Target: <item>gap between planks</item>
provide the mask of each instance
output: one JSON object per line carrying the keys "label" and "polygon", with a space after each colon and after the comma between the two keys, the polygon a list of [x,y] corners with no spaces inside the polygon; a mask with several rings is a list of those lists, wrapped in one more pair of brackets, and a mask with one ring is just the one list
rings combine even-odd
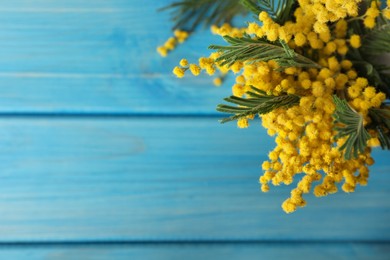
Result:
{"label": "gap between planks", "polygon": [[172,118],[176,119],[185,118],[200,118],[198,119],[206,118],[213,119],[211,118],[219,119],[225,116],[219,112],[214,113],[200,112],[175,113],[153,112],[134,112],[106,111],[108,112],[100,111],[62,111],[58,112],[42,111],[33,112],[29,111],[0,111],[0,118],[16,118],[20,119],[27,118],[48,118],[46,119],[55,118],[66,118],[73,119],[71,118],[106,119],[120,119],[151,118]]}
{"label": "gap between planks", "polygon": [[153,239],[151,240],[62,240],[64,241],[58,240],[28,241],[12,241],[6,242],[4,241],[0,242],[0,249],[3,247],[17,247],[32,246],[37,247],[41,246],[45,247],[54,246],[52,247],[63,246],[105,246],[136,245],[228,245],[232,244],[239,245],[245,244],[246,245],[281,245],[285,244],[296,245],[304,244],[315,245],[348,244],[373,244],[390,245],[390,240],[345,240],[341,239],[329,240],[328,239],[324,240],[315,239],[305,240],[306,239],[298,240],[272,240],[250,239],[194,239],[182,240],[184,239],[176,240]]}

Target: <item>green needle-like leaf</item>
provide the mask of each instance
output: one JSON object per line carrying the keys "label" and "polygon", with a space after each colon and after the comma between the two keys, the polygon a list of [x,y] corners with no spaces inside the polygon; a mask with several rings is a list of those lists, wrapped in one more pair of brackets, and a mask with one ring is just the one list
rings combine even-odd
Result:
{"label": "green needle-like leaf", "polygon": [[220,120],[221,123],[225,123],[233,120],[248,116],[259,114],[265,114],[282,107],[286,108],[290,107],[299,103],[300,97],[295,95],[287,95],[287,94],[279,96],[267,95],[265,92],[254,87],[252,87],[252,91],[246,93],[252,98],[242,98],[234,96],[229,97],[224,99],[226,101],[238,105],[240,107],[221,104],[217,106],[217,111],[226,113],[235,114],[227,118]]}
{"label": "green needle-like leaf", "polygon": [[357,50],[350,50],[348,54],[353,62],[355,68],[356,68],[359,75],[368,79],[372,85],[378,89],[378,91],[384,92],[390,98],[390,73],[389,69],[390,65],[390,21],[381,15],[376,20],[376,26],[371,30],[360,29],[357,23],[354,27],[355,33],[362,35],[362,46]]}
{"label": "green needle-like leaf", "polygon": [[362,41],[362,47],[360,48],[360,52],[362,52],[364,56],[378,55],[386,53],[390,53],[390,23],[387,23],[383,25],[378,27],[367,33],[364,37]]}
{"label": "green needle-like leaf", "polygon": [[240,0],[240,4],[244,6],[247,9],[256,15],[257,15],[262,11],[264,10],[258,5],[252,1],[250,0]]}
{"label": "green needle-like leaf", "polygon": [[368,126],[369,127],[374,129],[377,130],[378,134],[378,138],[380,142],[382,149],[390,149],[390,111],[388,107],[384,107],[383,109],[371,108],[369,111],[369,115],[373,122],[373,123]]}
{"label": "green needle-like leaf", "polygon": [[243,15],[246,13],[246,9],[236,0],[180,0],[160,9],[160,11],[167,10],[171,10],[171,19],[174,23],[173,29],[183,29],[189,31],[194,31],[198,26],[202,24],[206,26],[214,25],[221,25],[224,23],[229,23],[237,15]]}
{"label": "green needle-like leaf", "polygon": [[363,116],[351,108],[348,104],[346,100],[338,98],[336,95],[333,99],[336,106],[336,110],[334,114],[335,121],[335,125],[336,125],[334,129],[338,132],[335,138],[338,139],[343,137],[347,137],[346,141],[339,149],[344,151],[344,158],[348,160],[352,158],[352,157],[357,158],[358,154],[363,152],[367,146],[367,142],[370,136],[363,124]]}
{"label": "green needle-like leaf", "polygon": [[290,20],[294,7],[296,0],[259,0],[255,1],[251,0],[240,0],[240,3],[256,15],[263,11],[267,12],[274,21],[280,24],[282,24],[288,20]]}
{"label": "green needle-like leaf", "polygon": [[246,35],[241,38],[235,38],[228,36],[223,37],[226,42],[230,44],[229,46],[224,46],[212,45],[208,48],[213,49],[223,53],[220,57],[215,60],[220,63],[221,66],[226,65],[230,66],[237,61],[245,62],[243,61],[252,62],[275,60],[279,65],[280,69],[291,67],[321,68],[321,66],[308,58],[294,52],[287,44],[282,41],[279,43],[272,43],[263,39],[252,39],[250,36]]}

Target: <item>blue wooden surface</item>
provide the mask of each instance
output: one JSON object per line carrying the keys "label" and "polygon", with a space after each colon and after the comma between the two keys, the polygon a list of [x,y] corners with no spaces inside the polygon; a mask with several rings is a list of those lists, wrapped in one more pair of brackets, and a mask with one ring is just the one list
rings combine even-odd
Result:
{"label": "blue wooden surface", "polygon": [[283,243],[227,244],[152,244],[148,245],[144,244],[126,245],[86,245],[64,246],[58,245],[26,246],[22,248],[19,246],[4,246],[2,249],[4,259],[27,259],[31,260],[48,259],[62,260],[65,259],[143,259],[147,260],[162,259],[178,260],[187,259],[191,260],[208,259],[224,259],[228,260],[245,259],[251,259],[255,260],[260,259],[306,259],[327,260],[331,259],[344,260],[350,259],[359,260],[369,260],[373,259],[384,260],[388,260],[388,245],[381,243],[372,244],[368,243],[307,243]]}
{"label": "blue wooden surface", "polygon": [[195,36],[183,46],[179,47],[169,58],[163,59],[157,55],[155,50],[158,44],[164,43],[171,35],[169,18],[166,13],[157,13],[156,9],[166,5],[170,1],[143,1],[141,5],[136,5],[137,1],[64,1],[34,1],[22,0],[12,1],[2,0],[0,7],[0,84],[7,87],[0,92],[0,112],[13,113],[33,112],[100,113],[115,113],[144,114],[155,113],[178,114],[182,113],[193,114],[214,114],[216,102],[231,92],[229,88],[220,89],[210,86],[211,79],[206,77],[193,78],[183,81],[173,77],[171,71],[181,57],[185,56],[195,62],[198,56],[208,53],[207,47],[210,41],[220,42],[219,38],[212,37],[208,31]]}
{"label": "blue wooden surface", "polygon": [[237,129],[234,124],[219,126],[214,108],[221,98],[231,93],[229,85],[219,88],[212,87],[207,77],[178,80],[171,75],[172,68],[183,55],[193,60],[208,52],[207,45],[218,40],[205,32],[195,36],[164,60],[155,53],[156,45],[164,42],[170,35],[168,15],[154,11],[171,1],[98,0],[92,1],[70,0],[18,0],[12,1],[0,0],[0,148],[0,259],[184,259],[258,259],[260,255],[265,259],[330,259],[388,259],[390,252],[389,154],[378,150],[374,152],[375,161],[368,187],[359,187],[354,194],[339,193],[322,199],[307,196],[309,206],[291,215],[284,214],[279,205],[289,194],[291,187],[275,187],[267,194],[261,193],[257,182],[261,171],[260,165],[273,145],[272,139],[266,135],[259,122],[244,130]]}

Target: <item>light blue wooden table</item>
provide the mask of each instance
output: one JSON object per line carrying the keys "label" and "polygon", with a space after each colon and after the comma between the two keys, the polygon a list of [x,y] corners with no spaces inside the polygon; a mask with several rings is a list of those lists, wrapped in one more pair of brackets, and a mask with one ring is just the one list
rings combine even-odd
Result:
{"label": "light blue wooden table", "polygon": [[207,53],[207,44],[220,41],[206,32],[196,35],[164,60],[155,53],[155,48],[170,36],[168,14],[154,12],[171,1],[99,0],[0,0],[0,259],[390,259],[390,175],[389,153],[378,151],[373,152],[377,163],[372,167],[369,185],[351,194],[339,193],[319,200],[311,195],[307,198],[309,206],[291,215],[286,215],[279,206],[288,195],[291,187],[278,187],[265,194],[260,192],[258,182],[261,171],[260,165],[274,144],[258,122],[245,130],[238,130],[234,124],[219,125],[215,105],[230,93],[229,83],[219,89],[210,85],[210,78],[204,77],[179,80],[170,75],[172,68],[183,55],[193,61],[199,56]]}

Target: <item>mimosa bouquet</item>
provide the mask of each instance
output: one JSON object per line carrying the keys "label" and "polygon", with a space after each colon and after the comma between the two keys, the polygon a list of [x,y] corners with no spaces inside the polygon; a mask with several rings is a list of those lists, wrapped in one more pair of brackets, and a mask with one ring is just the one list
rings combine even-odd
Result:
{"label": "mimosa bouquet", "polygon": [[[210,45],[213,52],[209,57],[200,57],[197,63],[191,63],[184,59],[172,71],[179,79],[186,74],[198,75],[203,71],[209,75],[223,75],[213,80],[219,85],[227,73],[235,73],[235,83],[232,87],[232,96],[225,98],[226,104],[217,105],[217,111],[230,114],[221,123],[236,120],[238,127],[245,128],[258,117],[270,135],[275,137],[276,147],[268,154],[269,160],[262,163],[263,173],[259,180],[263,192],[269,191],[271,185],[291,184],[298,178],[297,185],[281,206],[288,214],[307,204],[302,195],[313,190],[314,195],[319,197],[334,193],[340,188],[345,192],[353,192],[357,185],[366,185],[369,175],[368,167],[374,163],[371,153],[372,147],[380,146],[384,149],[390,149],[390,108],[387,100],[390,94],[390,0],[385,3],[369,0],[182,0],[167,7],[173,12],[175,35],[157,50],[164,56],[202,24],[210,25],[213,33],[221,35],[226,42],[226,46]],[[230,22],[234,16],[252,11],[256,18],[243,28],[233,27]]]}

